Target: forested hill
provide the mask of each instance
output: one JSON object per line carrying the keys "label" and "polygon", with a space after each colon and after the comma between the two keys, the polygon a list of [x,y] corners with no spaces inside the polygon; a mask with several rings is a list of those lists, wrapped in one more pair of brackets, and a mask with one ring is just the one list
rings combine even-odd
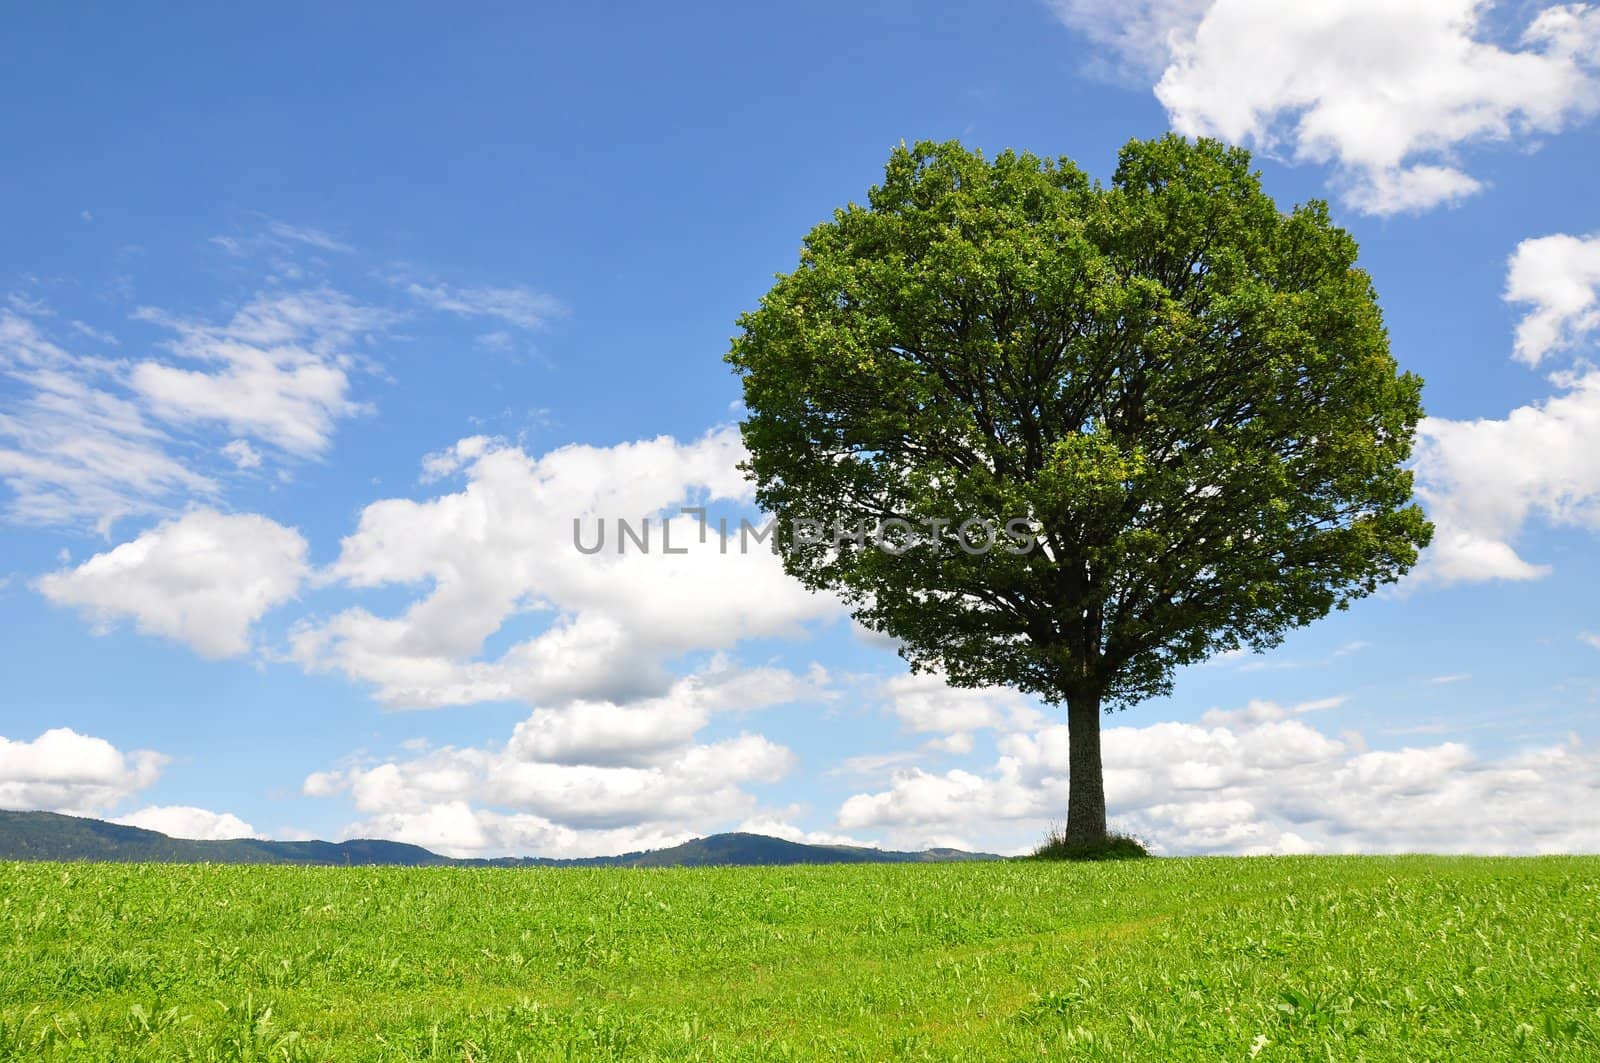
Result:
{"label": "forested hill", "polygon": [[48,812],[0,810],[0,860],[373,866],[626,866],[649,867],[692,866],[756,866],[852,863],[909,863],[999,859],[993,855],[947,849],[901,852],[859,847],[805,844],[757,834],[731,833],[696,839],[666,849],[578,859],[511,857],[495,859],[453,859],[412,844],[374,839],[339,841],[274,841],[250,838],[206,841],[176,839],[154,831],[92,819]]}

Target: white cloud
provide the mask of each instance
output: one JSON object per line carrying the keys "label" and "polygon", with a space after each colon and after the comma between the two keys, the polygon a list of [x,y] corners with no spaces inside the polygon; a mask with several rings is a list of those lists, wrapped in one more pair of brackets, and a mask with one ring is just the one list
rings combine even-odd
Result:
{"label": "white cloud", "polygon": [[[1551,572],[1551,566],[1522,558],[1516,545],[1525,526],[1534,518],[1556,526],[1600,529],[1600,426],[1600,371],[1580,359],[1576,369],[1554,372],[1549,378],[1557,393],[1513,410],[1505,417],[1462,420],[1430,416],[1419,427],[1416,455],[1417,490],[1436,526],[1435,541],[1412,578],[1412,583],[1539,579]],[[1585,341],[1600,321],[1594,294],[1600,282],[1600,239],[1558,235],[1521,242],[1509,261],[1506,300],[1532,305],[1518,325],[1515,358],[1530,365]]]}
{"label": "white cloud", "polygon": [[260,467],[262,460],[261,455],[247,440],[235,439],[226,444],[221,448],[224,455],[230,459],[238,469],[250,469]]}
{"label": "white cloud", "polygon": [[757,813],[757,801],[741,787],[744,783],[777,781],[793,767],[793,754],[761,736],[748,733],[708,744],[681,744],[638,763],[585,764],[541,760],[517,738],[495,750],[443,748],[412,759],[313,775],[306,780],[305,792],[318,797],[346,792],[363,818],[346,829],[345,836],[378,836],[410,841],[453,855],[599,855],[675,842]]}
{"label": "white cloud", "polygon": [[1554,525],[1600,529],[1600,463],[1593,459],[1600,450],[1600,370],[1562,378],[1567,389],[1545,400],[1517,408],[1502,419],[1454,420],[1428,417],[1420,426],[1416,458],[1418,491],[1437,527],[1435,541],[1412,580],[1419,582],[1447,583],[1483,580],[1532,580],[1549,574],[1550,566],[1523,559],[1514,546],[1525,524],[1536,516]]}
{"label": "white cloud", "polygon": [[267,226],[267,231],[270,235],[289,242],[302,244],[318,250],[342,253],[351,253],[353,248],[322,230],[310,226],[294,225],[279,221],[270,221]]}
{"label": "white cloud", "polygon": [[154,784],[168,758],[147,749],[125,753],[103,739],[78,733],[70,728],[54,728],[27,742],[0,737],[0,807],[15,809],[39,809],[91,816]]}
{"label": "white cloud", "polygon": [[1442,205],[1454,205],[1482,190],[1482,182],[1457,169],[1447,166],[1418,163],[1402,169],[1376,169],[1367,171],[1350,183],[1343,197],[1349,204],[1365,213],[1381,215],[1421,212]]}
{"label": "white cloud", "polygon": [[[433,707],[504,699],[551,706],[578,699],[622,701],[663,694],[672,682],[664,663],[679,654],[728,648],[745,639],[798,635],[804,622],[837,615],[833,599],[811,594],[783,573],[778,559],[765,545],[719,553],[714,530],[702,545],[692,516],[671,517],[672,549],[690,548],[688,554],[663,553],[661,516],[676,514],[680,505],[747,501],[750,488],[736,467],[743,451],[731,427],[686,444],[665,437],[606,448],[570,445],[536,458],[474,437],[424,462],[430,478],[463,469],[468,482],[461,491],[421,502],[394,498],[369,505],[326,576],[355,588],[423,586],[429,589],[398,616],[380,617],[360,607],[300,627],[293,637],[294,656],[311,669],[333,668],[377,686],[377,698],[395,707]],[[653,516],[652,551],[616,553],[616,520],[627,519],[635,529],[643,516]],[[484,642],[514,619],[543,620],[544,629],[485,659]],[[573,545],[574,520],[580,520],[587,545],[604,519],[608,537],[605,551],[586,557]]]}
{"label": "white cloud", "polygon": [[806,679],[776,668],[739,669],[719,659],[705,671],[679,679],[665,696],[632,704],[577,702],[556,709],[536,708],[502,744],[485,748],[414,748],[411,756],[313,773],[302,784],[305,795],[322,798],[346,797],[361,816],[343,834],[397,838],[453,855],[599,855],[665,845],[766,815],[744,785],[779,780],[794,767],[791,751],[749,731],[708,743],[696,737],[717,715],[732,715],[823,695],[813,675]]}
{"label": "white cloud", "polygon": [[307,545],[298,532],[257,515],[227,515],[203,508],[156,526],[133,540],[87,560],[79,566],[46,575],[38,581],[38,590],[54,603],[77,608],[104,629],[122,618],[131,618],[140,631],[182,641],[206,657],[225,657],[248,651],[251,625],[274,606],[292,598],[307,574]]}
{"label": "white cloud", "polygon": [[[301,458],[325,452],[339,421],[367,408],[350,397],[350,374],[362,359],[353,349],[396,319],[391,312],[359,305],[331,288],[258,295],[225,324],[216,326],[179,318],[146,308],[136,316],[174,330],[178,338],[166,346],[171,358],[128,361],[75,353],[49,337],[35,321],[0,309],[0,373],[22,386],[0,406],[0,475],[12,491],[8,515],[16,522],[40,524],[90,524],[107,536],[116,521],[132,516],[169,513],[183,503],[216,498],[220,488],[204,458],[218,452],[241,468],[261,464],[260,443]],[[236,439],[194,447],[197,435],[219,428]],[[103,343],[114,339],[74,322],[73,331]]]}
{"label": "white cloud", "polygon": [[[1576,743],[1528,750],[1488,760],[1458,742],[1373,752],[1353,733],[1332,739],[1300,718],[1314,704],[1289,708],[1261,702],[1239,711],[1212,713],[1200,722],[1111,727],[1102,734],[1108,809],[1114,826],[1133,831],[1169,853],[1248,852],[1385,852],[1412,851],[1507,853],[1600,851],[1600,826],[1588,812],[1600,799],[1600,753]],[[894,845],[909,847],[945,843],[1016,850],[1034,843],[1067,808],[1068,736],[1064,725],[1002,737],[999,758],[987,772],[904,770],[887,789],[853,796],[842,804],[837,821],[844,830],[886,831]]]}
{"label": "white cloud", "polygon": [[307,776],[302,785],[302,791],[306,796],[327,798],[335,796],[346,788],[347,782],[342,770],[313,772]]}
{"label": "white cloud", "polygon": [[1206,711],[1201,718],[1201,723],[1206,726],[1230,726],[1236,724],[1258,724],[1290,719],[1310,713],[1331,710],[1340,706],[1347,700],[1340,695],[1286,706],[1269,700],[1251,700],[1243,709],[1225,710],[1214,708]]}
{"label": "white cloud", "polygon": [[43,300],[19,291],[12,291],[7,294],[5,301],[13,312],[30,317],[39,318],[50,318],[55,316],[56,311]]}
{"label": "white cloud", "polygon": [[974,747],[974,741],[971,732],[957,732],[932,739],[925,743],[923,748],[928,751],[949,754],[962,755],[970,753]]}
{"label": "white cloud", "polygon": [[130,367],[129,386],[148,404],[154,415],[172,423],[217,424],[235,435],[265,442],[297,456],[315,456],[327,448],[338,421],[364,411],[365,407],[349,397],[350,372],[361,360],[351,351],[363,338],[393,324],[393,313],[357,304],[342,294],[326,287],[309,291],[258,296],[223,325],[216,326],[173,317],[147,308],[139,316],[170,327],[178,333],[170,352],[196,369],[147,359]]}
{"label": "white cloud", "polygon": [[345,828],[343,838],[373,837],[416,844],[447,856],[467,858],[521,855],[566,858],[611,855],[670,847],[695,838],[697,833],[649,824],[632,827],[589,829],[568,827],[534,814],[504,814],[475,807],[464,801],[449,801],[412,810],[381,812]]}
{"label": "white cloud", "polygon": [[1492,40],[1483,0],[1218,0],[1211,4],[1151,1],[1109,6],[1062,0],[1053,5],[1062,20],[1136,69],[1162,71],[1154,89],[1176,130],[1284,152],[1296,161],[1335,164],[1345,199],[1359,209],[1380,215],[1425,209],[1473,195],[1483,184],[1462,169],[1454,153],[1465,144],[1522,139],[1561,131],[1600,107],[1596,56],[1600,54],[1600,10],[1576,3],[1541,9],[1511,47]]}
{"label": "white cloud", "polygon": [[918,750],[902,750],[877,754],[863,754],[847,758],[828,770],[828,774],[839,776],[881,776],[888,770],[908,766],[922,758]]}
{"label": "white cloud", "polygon": [[298,225],[272,219],[258,219],[261,223],[259,227],[237,236],[219,235],[211,237],[210,241],[231,255],[245,257],[260,252],[270,253],[279,259],[278,269],[292,276],[299,276],[300,270],[293,262],[293,255],[297,248],[308,248],[317,251],[351,255],[355,250],[351,245],[321,229],[306,225]]}
{"label": "white cloud", "polygon": [[29,320],[0,310],[0,371],[27,389],[0,406],[0,474],[14,494],[7,509],[15,522],[42,524],[92,522],[104,533],[119,518],[154,511],[175,497],[210,496],[217,489],[213,479],[192,470],[169,453],[172,441],[166,431],[152,424],[139,404],[117,394],[120,367],[100,359],[75,357],[49,339]]}
{"label": "white cloud", "polygon": [[562,303],[551,295],[522,287],[479,287],[459,288],[446,285],[426,285],[413,282],[405,285],[405,291],[420,303],[432,309],[465,317],[485,317],[502,321],[525,330],[538,329],[566,312]]}
{"label": "white cloud", "polygon": [[120,341],[111,333],[96,328],[82,321],[74,320],[70,322],[71,329],[78,334],[108,346],[118,346]]}
{"label": "white cloud", "polygon": [[1579,635],[1579,640],[1600,651],[1600,634],[1590,633],[1586,632]]}
{"label": "white cloud", "polygon": [[683,748],[717,711],[756,710],[821,693],[788,671],[772,668],[737,670],[717,661],[711,670],[676,681],[665,695],[624,705],[611,702],[579,700],[560,708],[541,708],[516,726],[507,748],[526,759],[562,764],[586,764],[602,766],[647,766],[674,749]]}
{"label": "white cloud", "polygon": [[1600,325],[1600,235],[1581,237],[1560,234],[1521,241],[1511,258],[1506,293],[1507,301],[1534,304],[1517,327],[1515,357],[1536,367],[1548,354],[1573,347],[1587,339]]}
{"label": "white cloud", "polygon": [[1063,23],[1079,32],[1096,47],[1094,57],[1085,64],[1087,74],[1128,82],[1138,78],[1158,78],[1169,62],[1179,41],[1191,36],[1212,4],[1212,0],[1130,0],[1110,5],[1101,0],[1049,0],[1049,5]]}
{"label": "white cloud", "polygon": [[871,842],[862,841],[850,835],[828,831],[809,831],[794,825],[789,818],[804,810],[795,809],[784,812],[766,812],[751,817],[738,824],[732,829],[737,832],[764,835],[802,844],[836,846],[874,847]]}
{"label": "white cloud", "polygon": [[1015,728],[1036,722],[1041,716],[1029,699],[1006,687],[962,688],[950,686],[942,675],[934,672],[920,672],[894,677],[884,682],[881,689],[889,710],[911,730],[918,732],[969,732],[981,729]]}
{"label": "white cloud", "polygon": [[479,435],[462,439],[443,450],[425,455],[422,462],[423,473],[422,482],[430,483],[458,473],[465,467],[503,444],[488,436]]}
{"label": "white cloud", "polygon": [[200,840],[225,840],[260,836],[250,824],[230,813],[220,813],[192,806],[149,806],[115,818],[112,822],[159,832],[173,838]]}

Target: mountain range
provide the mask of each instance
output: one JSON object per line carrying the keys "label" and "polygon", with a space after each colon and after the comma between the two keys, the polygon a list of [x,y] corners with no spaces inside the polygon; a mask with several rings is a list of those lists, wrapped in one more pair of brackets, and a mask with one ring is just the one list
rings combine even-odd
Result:
{"label": "mountain range", "polygon": [[466,859],[450,858],[413,844],[377,839],[337,841],[276,841],[253,838],[218,840],[177,839],[151,830],[94,819],[49,812],[0,810],[0,860],[251,864],[343,866],[654,867],[715,866],[756,866],[858,863],[922,863],[1001,859],[998,855],[943,848],[904,852],[854,846],[805,844],[759,834],[725,833],[695,839],[669,848],[607,856],[576,858],[515,857]]}

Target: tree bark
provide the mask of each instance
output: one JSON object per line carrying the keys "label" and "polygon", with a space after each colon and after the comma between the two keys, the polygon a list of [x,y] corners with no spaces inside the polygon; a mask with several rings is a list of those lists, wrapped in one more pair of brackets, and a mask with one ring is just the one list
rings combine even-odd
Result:
{"label": "tree bark", "polygon": [[1071,844],[1097,844],[1105,841],[1107,834],[1105,793],[1101,753],[1101,699],[1099,694],[1076,694],[1068,698],[1069,760],[1069,789],[1066,840]]}

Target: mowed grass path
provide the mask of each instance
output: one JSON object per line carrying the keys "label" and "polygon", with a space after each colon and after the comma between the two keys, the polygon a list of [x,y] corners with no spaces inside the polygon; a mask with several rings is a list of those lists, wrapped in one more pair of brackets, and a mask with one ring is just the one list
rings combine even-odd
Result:
{"label": "mowed grass path", "polygon": [[637,1059],[1600,1059],[1600,858],[1315,858],[1164,859],[1096,866],[1022,863],[721,869],[487,870],[0,864],[0,1059],[456,1060]]}

